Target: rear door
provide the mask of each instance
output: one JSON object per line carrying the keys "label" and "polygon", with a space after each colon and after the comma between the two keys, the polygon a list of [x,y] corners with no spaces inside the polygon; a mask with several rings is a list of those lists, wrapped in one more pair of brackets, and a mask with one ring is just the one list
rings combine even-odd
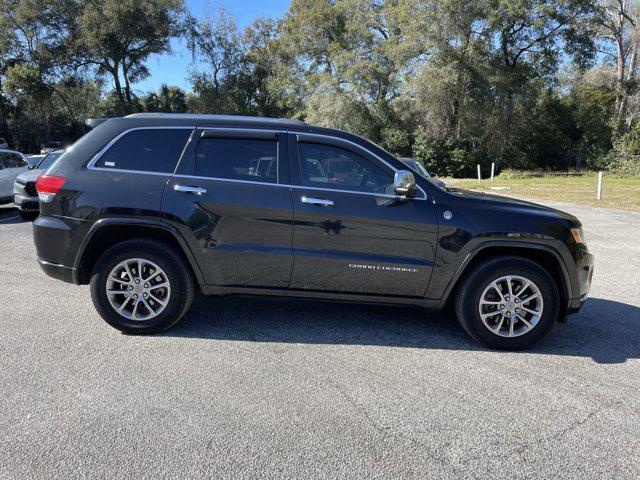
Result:
{"label": "rear door", "polygon": [[299,289],[392,296],[424,296],[432,272],[437,239],[437,223],[435,206],[422,191],[418,199],[403,199],[393,194],[393,177],[395,170],[378,157],[350,142],[319,135],[300,134],[292,137],[290,144],[295,172],[292,191],[294,210],[294,238],[293,243],[295,259],[291,287]]}
{"label": "rear door", "polygon": [[183,233],[197,259],[207,284],[213,286],[279,288],[288,287],[293,264],[292,241],[292,202],[289,186],[287,135],[284,131],[223,128],[201,128],[182,162],[179,173],[170,179],[163,200],[163,217]]}

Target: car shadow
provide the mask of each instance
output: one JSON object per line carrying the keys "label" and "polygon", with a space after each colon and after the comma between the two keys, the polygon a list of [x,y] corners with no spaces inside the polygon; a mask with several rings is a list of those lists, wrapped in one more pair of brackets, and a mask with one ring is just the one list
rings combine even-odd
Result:
{"label": "car shadow", "polygon": [[14,224],[23,223],[27,221],[21,218],[18,211],[11,203],[7,205],[0,205],[0,225]]}
{"label": "car shadow", "polygon": [[[421,349],[488,350],[468,337],[451,313],[429,314],[417,308],[384,305],[350,304],[307,300],[254,297],[239,297],[209,298],[199,294],[194,300],[192,308],[181,322],[162,335],[166,336],[241,341],[285,343],[383,346]],[[640,356],[640,307],[609,300],[595,298],[589,300],[578,314],[569,317],[568,323],[557,325],[545,339],[527,352],[540,354],[585,357],[604,364],[621,363]]]}

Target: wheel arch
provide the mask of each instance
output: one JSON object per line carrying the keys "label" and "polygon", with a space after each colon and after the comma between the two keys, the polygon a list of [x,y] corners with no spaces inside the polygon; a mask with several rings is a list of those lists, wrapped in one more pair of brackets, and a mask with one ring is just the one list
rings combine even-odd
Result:
{"label": "wheel arch", "polygon": [[189,266],[196,284],[201,288],[205,284],[203,275],[189,247],[180,233],[168,225],[155,221],[116,219],[102,219],[93,224],[81,245],[75,258],[74,267],[74,283],[83,285],[89,283],[93,268],[104,251],[113,246],[124,241],[138,238],[158,240],[176,249]]}
{"label": "wheel arch", "polygon": [[572,281],[565,263],[560,254],[552,247],[544,245],[513,242],[488,242],[477,247],[467,256],[454,275],[445,291],[442,304],[444,306],[450,303],[454,297],[457,289],[461,282],[474,266],[484,261],[497,256],[520,256],[528,259],[538,264],[548,272],[556,284],[561,297],[560,301],[561,313],[559,318],[563,319],[572,297]]}

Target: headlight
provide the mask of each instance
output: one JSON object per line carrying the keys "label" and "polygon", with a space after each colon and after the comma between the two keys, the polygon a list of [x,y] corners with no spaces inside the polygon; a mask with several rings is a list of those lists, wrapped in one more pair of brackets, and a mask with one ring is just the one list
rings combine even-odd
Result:
{"label": "headlight", "polygon": [[572,228],[571,231],[573,237],[577,244],[586,244],[584,233],[582,228]]}

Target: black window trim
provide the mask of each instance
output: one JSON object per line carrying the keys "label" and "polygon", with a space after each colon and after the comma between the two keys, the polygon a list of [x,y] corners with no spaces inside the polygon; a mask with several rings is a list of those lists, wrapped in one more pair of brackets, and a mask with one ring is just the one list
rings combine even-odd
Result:
{"label": "black window trim", "polygon": [[174,175],[186,148],[189,143],[189,138],[185,143],[173,171],[169,172],[156,172],[144,170],[99,167],[95,164],[108,152],[110,148],[114,146],[116,142],[128,134],[135,131],[144,130],[195,130],[197,126],[154,126],[150,127],[136,127],[125,130],[115,137],[104,147],[99,151],[87,165],[88,170],[104,171],[111,172],[130,173],[151,175],[164,176],[170,176]]}
{"label": "black window trim", "polygon": [[[326,134],[318,134],[293,130],[275,129],[265,129],[245,127],[226,127],[200,126],[194,125],[190,126],[167,126],[133,127],[122,132],[101,149],[87,165],[87,169],[101,171],[167,176],[179,178],[212,180],[236,183],[265,185],[275,187],[294,188],[320,191],[324,191],[391,198],[400,198],[400,196],[348,190],[333,189],[291,184],[262,182],[233,179],[196,176],[191,174],[176,174],[184,160],[184,154],[192,142],[192,137],[187,141],[174,171],[169,173],[97,167],[95,165],[102,155],[122,137],[131,131],[142,130],[173,129],[182,129],[225,132],[266,133],[282,135],[288,134],[296,139],[303,138],[310,143],[324,143],[323,140],[329,140],[329,146],[339,146],[338,142],[352,147],[348,150],[366,152],[365,158],[372,157],[381,162],[395,173],[397,169],[379,156],[362,146],[349,140]],[[411,200],[429,200],[423,187],[417,186],[423,196],[411,198]],[[195,135],[194,141],[199,142],[199,136]]]}

